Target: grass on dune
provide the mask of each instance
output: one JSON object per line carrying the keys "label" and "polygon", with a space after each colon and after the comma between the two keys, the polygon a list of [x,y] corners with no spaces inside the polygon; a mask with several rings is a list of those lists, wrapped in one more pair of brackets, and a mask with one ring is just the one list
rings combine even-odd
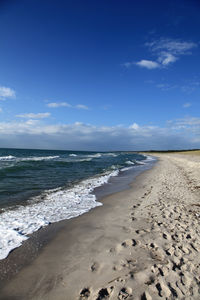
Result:
{"label": "grass on dune", "polygon": [[152,155],[157,153],[158,154],[176,154],[191,155],[199,155],[200,157],[200,150],[184,150],[180,151],[176,150],[173,151],[167,150],[165,151],[151,151],[139,152],[142,154],[147,154]]}
{"label": "grass on dune", "polygon": [[191,150],[191,151],[177,152],[178,153],[189,155],[200,155],[200,150]]}

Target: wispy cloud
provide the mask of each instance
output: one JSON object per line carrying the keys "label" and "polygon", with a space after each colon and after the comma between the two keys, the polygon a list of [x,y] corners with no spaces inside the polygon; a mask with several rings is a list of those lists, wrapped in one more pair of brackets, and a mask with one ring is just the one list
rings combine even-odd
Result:
{"label": "wispy cloud", "polygon": [[191,50],[198,46],[197,45],[197,44],[193,42],[188,42],[176,39],[162,38],[161,39],[146,43],[145,44],[152,56],[156,57],[156,59],[155,60],[143,59],[137,62],[127,62],[122,65],[127,68],[128,68],[134,65],[145,68],[150,69],[162,68],[166,67],[171,64],[176,62],[182,56],[191,54]]}
{"label": "wispy cloud", "polygon": [[52,108],[65,107],[77,109],[87,110],[90,108],[87,106],[82,104],[72,105],[67,102],[50,102],[52,103],[48,103],[47,106],[50,108]]}
{"label": "wispy cloud", "polygon": [[144,44],[149,48],[150,52],[151,52],[157,56],[157,60],[161,65],[166,66],[176,61],[183,55],[191,54],[191,52],[190,51],[198,45],[192,42],[187,42],[175,39],[163,38],[159,40],[155,40],[152,42]]}
{"label": "wispy cloud", "polygon": [[172,85],[167,83],[158,83],[160,84],[156,84],[156,87],[162,90],[163,91],[167,91],[172,90],[178,87],[176,85]]}
{"label": "wispy cloud", "polygon": [[71,107],[73,106],[66,102],[51,102],[53,103],[48,103],[47,106],[51,108],[64,107]]}
{"label": "wispy cloud", "polygon": [[186,80],[182,86],[180,87],[182,92],[189,94],[190,94],[197,90],[198,89],[199,91],[200,87],[200,83],[199,79],[188,79],[190,80]]}
{"label": "wispy cloud", "polygon": [[134,63],[137,65],[141,67],[143,67],[149,69],[153,69],[160,68],[160,64],[154,61],[148,60],[141,60],[141,61]]}
{"label": "wispy cloud", "polygon": [[183,104],[183,108],[186,108],[191,107],[192,104],[189,102]]}
{"label": "wispy cloud", "polygon": [[14,90],[8,87],[2,86],[0,86],[0,100],[6,100],[8,98],[15,98],[16,94]]}
{"label": "wispy cloud", "polygon": [[164,66],[166,66],[171,63],[175,62],[178,58],[171,54],[166,52],[162,52],[158,58],[159,63]]}
{"label": "wispy cloud", "polygon": [[155,81],[150,80],[146,80],[145,83],[151,84],[155,86],[155,87],[160,89],[163,91],[167,91],[175,89],[179,89],[180,91],[185,93],[190,94],[198,90],[198,94],[200,90],[200,81],[196,80],[191,80],[191,79],[189,80],[185,80],[185,82],[184,83],[180,83],[177,79],[177,83],[176,81],[175,83],[173,79],[173,84],[168,82],[161,81],[160,83],[156,83]]}
{"label": "wispy cloud", "polygon": [[27,113],[16,115],[16,117],[28,119],[42,119],[50,117],[51,114],[48,112],[44,112],[46,113]]}
{"label": "wispy cloud", "polygon": [[79,104],[74,107],[78,109],[88,110],[89,109],[88,106],[80,104]]}
{"label": "wispy cloud", "polygon": [[146,43],[145,45],[149,47],[151,51],[152,51],[159,54],[164,52],[169,53],[175,55],[182,55],[189,54],[189,52],[188,51],[198,46],[197,45],[197,44],[193,42],[189,42],[183,41],[179,39],[161,38],[161,39]]}

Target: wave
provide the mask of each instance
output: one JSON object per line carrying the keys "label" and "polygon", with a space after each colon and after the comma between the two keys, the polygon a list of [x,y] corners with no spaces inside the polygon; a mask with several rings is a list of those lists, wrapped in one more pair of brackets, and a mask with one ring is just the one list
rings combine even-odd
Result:
{"label": "wave", "polygon": [[120,170],[122,171],[127,171],[135,167],[132,167],[134,166],[130,167],[125,167]]}
{"label": "wave", "polygon": [[125,163],[129,165],[134,165],[135,163],[131,161],[126,161]]}
{"label": "wave", "polygon": [[87,155],[87,157],[94,158],[99,158],[103,155],[99,153],[98,153],[96,154]]}
{"label": "wave", "polygon": [[[97,154],[82,155],[79,156],[83,158],[81,159],[85,159],[83,157],[91,158],[91,159],[95,158],[99,158],[103,156],[107,156],[116,157],[118,156],[118,154],[112,153],[95,153]],[[75,157],[79,155],[73,154],[68,155],[71,157]]]}
{"label": "wave", "polygon": [[79,162],[90,161],[93,159],[91,158],[84,158],[80,159],[76,159],[71,162]]}
{"label": "wave", "polygon": [[35,161],[50,160],[59,158],[59,156],[45,156],[43,157],[31,157],[17,158],[18,161]]}
{"label": "wave", "polygon": [[67,163],[65,162],[70,163],[83,162],[87,161],[85,162],[90,161],[93,159],[88,157],[87,157],[85,158],[62,158],[58,161],[60,162]]}
{"label": "wave", "polygon": [[9,155],[10,156],[6,156],[0,157],[0,161],[18,161],[16,162],[23,161],[35,161],[50,160],[59,158],[59,156],[52,156],[36,157],[38,156],[32,157],[17,157]]}
{"label": "wave", "polygon": [[103,153],[103,156],[109,156],[116,157],[120,154],[110,153]]}
{"label": "wave", "polygon": [[15,156],[10,155],[8,156],[2,156],[0,157],[0,161],[7,161],[12,160],[16,158]]}
{"label": "wave", "polygon": [[91,155],[91,157],[95,157],[98,158],[103,156],[107,156],[116,157],[120,154],[110,153],[96,153],[98,154]]}
{"label": "wave", "polygon": [[147,164],[146,163],[142,161],[135,160],[136,164],[143,165]]}
{"label": "wave", "polygon": [[[69,154],[69,157],[73,158],[69,161],[71,162],[88,161],[93,159],[94,158],[99,158],[103,156],[99,153],[96,154],[92,154],[86,155],[82,154],[78,155],[74,154]],[[78,157],[78,159],[75,158]]]}
{"label": "wave", "polygon": [[[14,161],[18,162],[23,161],[38,161],[49,160],[58,159],[58,158],[62,159],[61,157],[59,156],[43,156],[39,157],[35,156],[31,157],[18,157],[10,155],[6,156],[2,156],[0,157],[0,161]],[[103,154],[99,153],[88,155],[78,155],[73,153],[68,155],[74,160],[69,160],[70,162],[76,162],[89,161],[93,159],[94,158],[99,158],[103,156],[110,156],[114,157],[118,156],[117,154],[113,153],[105,153]],[[73,158],[81,157],[78,159],[73,159]],[[64,159],[63,157],[63,160],[69,161],[66,159]]]}
{"label": "wave", "polygon": [[145,156],[145,160],[150,161],[155,161],[157,159],[155,157],[147,155],[143,155]]}
{"label": "wave", "polygon": [[116,170],[111,172],[85,180],[76,185],[72,188],[68,189],[56,189],[47,191],[29,201],[30,204],[26,206],[20,206],[15,209],[6,211],[1,214],[0,241],[0,259],[3,259],[7,257],[10,251],[21,245],[24,240],[28,239],[28,235],[49,224],[55,222],[76,217],[84,213],[97,206],[103,205],[101,203],[96,201],[96,196],[92,193],[94,189],[108,182],[109,178],[112,176],[117,176],[120,170]]}

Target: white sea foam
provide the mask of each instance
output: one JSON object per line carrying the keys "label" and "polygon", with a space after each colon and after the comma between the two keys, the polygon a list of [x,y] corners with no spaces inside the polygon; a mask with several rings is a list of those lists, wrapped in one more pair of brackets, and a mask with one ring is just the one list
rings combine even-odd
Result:
{"label": "white sea foam", "polygon": [[117,157],[119,155],[115,153],[103,153],[104,156],[108,156]]}
{"label": "white sea foam", "polygon": [[87,157],[94,158],[99,158],[103,155],[99,153],[97,153],[95,154],[87,155]]}
{"label": "white sea foam", "polygon": [[122,171],[127,171],[135,167],[132,167],[134,166],[130,167],[125,167],[120,170]]}
{"label": "white sea foam", "polygon": [[35,161],[50,160],[55,159],[60,157],[58,156],[52,156],[36,157],[38,156],[34,157],[17,157],[10,155],[8,156],[4,156],[0,157],[0,161]]}
{"label": "white sea foam", "polygon": [[152,156],[146,155],[145,156],[147,161],[152,161],[156,160],[156,158]]}
{"label": "white sea foam", "polygon": [[67,159],[66,157],[66,159],[62,159],[62,161],[69,162],[73,162],[71,163],[78,162],[90,161],[94,158],[88,157],[84,158],[71,158]]}
{"label": "white sea foam", "polygon": [[45,156],[43,157],[31,157],[17,158],[18,161],[35,161],[50,160],[59,158],[59,156]]}
{"label": "white sea foam", "polygon": [[84,158],[72,160],[69,161],[71,162],[79,162],[90,161],[93,159],[91,158],[87,157],[89,158]]}
{"label": "white sea foam", "polygon": [[[20,206],[15,209],[6,211],[0,214],[1,225],[0,228],[0,259],[3,259],[7,257],[10,251],[21,245],[23,241],[27,239],[28,235],[49,224],[55,222],[76,217],[84,213],[97,206],[103,205],[101,203],[96,201],[96,197],[92,193],[95,188],[107,183],[110,177],[118,175],[119,171],[116,170],[98,177],[94,177],[81,182],[70,189],[57,189],[46,191],[39,198],[39,196],[31,200],[29,205],[25,206]],[[41,202],[40,199],[44,199]]]}
{"label": "white sea foam", "polygon": [[117,165],[112,165],[110,168],[113,170],[115,170],[119,168],[121,166]]}
{"label": "white sea foam", "polygon": [[[91,158],[91,159],[95,158],[99,158],[103,156],[107,156],[116,157],[118,156],[118,154],[112,153],[96,153],[96,154],[80,155],[78,156],[81,157],[83,158],[81,159]],[[75,154],[71,154],[68,156],[73,157],[77,157],[77,155]]]}
{"label": "white sea foam", "polygon": [[146,163],[142,161],[135,160],[136,163],[140,165],[145,165]]}
{"label": "white sea foam", "polygon": [[91,158],[88,157],[88,158],[77,159],[73,161],[80,162],[87,161],[91,161],[93,159]]}
{"label": "white sea foam", "polygon": [[15,156],[10,155],[8,156],[2,156],[0,157],[0,161],[8,161],[12,160],[16,158]]}
{"label": "white sea foam", "polygon": [[135,163],[131,161],[126,161],[125,163],[129,165],[134,165]]}

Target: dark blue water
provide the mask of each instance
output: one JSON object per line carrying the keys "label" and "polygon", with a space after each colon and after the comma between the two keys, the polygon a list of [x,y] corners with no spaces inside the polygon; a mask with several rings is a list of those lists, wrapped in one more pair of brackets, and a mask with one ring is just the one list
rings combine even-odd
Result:
{"label": "dark blue water", "polygon": [[71,186],[83,179],[89,178],[95,175],[100,175],[115,169],[122,169],[129,166],[134,162],[136,166],[138,161],[143,161],[144,157],[141,155],[133,153],[116,152],[108,153],[94,152],[64,151],[42,150],[3,149],[0,149],[0,207],[10,206],[12,205],[24,203],[29,198],[39,194],[43,191],[46,190],[63,186]]}

